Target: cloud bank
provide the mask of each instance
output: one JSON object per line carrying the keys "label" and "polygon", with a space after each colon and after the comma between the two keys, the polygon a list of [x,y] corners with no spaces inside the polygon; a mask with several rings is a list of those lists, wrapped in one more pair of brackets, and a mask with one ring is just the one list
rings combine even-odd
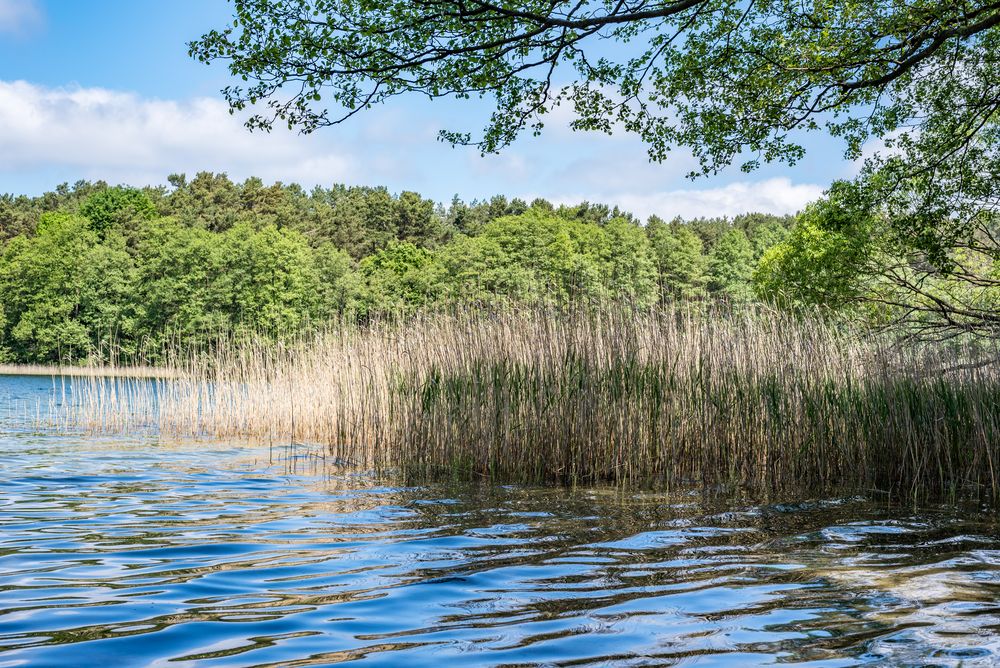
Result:
{"label": "cloud bank", "polygon": [[807,204],[817,199],[822,195],[824,188],[813,184],[794,184],[787,177],[777,177],[754,182],[737,182],[718,187],[703,189],[681,189],[643,194],[624,193],[609,198],[609,202],[633,213],[643,219],[655,214],[666,220],[679,216],[688,219],[704,216],[733,216],[741,213],[756,212],[772,213],[781,215],[798,212]]}
{"label": "cloud bank", "polygon": [[270,180],[336,181],[348,177],[349,160],[346,156],[323,152],[306,138],[287,132],[252,134],[247,132],[221,101],[203,98],[182,102],[141,98],[136,95],[98,88],[47,88],[20,82],[0,82],[0,155],[4,156],[0,171],[23,171],[54,166],[75,168],[83,178],[103,178],[117,182],[162,182],[169,172],[205,170],[230,171],[237,177],[255,174]]}
{"label": "cloud bank", "polygon": [[[236,180],[258,175],[266,181],[298,182],[307,187],[337,183],[385,185],[393,190],[414,189],[442,202],[455,193],[467,200],[499,193],[511,196],[530,193],[568,204],[585,200],[617,205],[644,219],[653,213],[664,218],[732,215],[749,211],[794,213],[823,192],[819,185],[794,183],[788,178],[773,178],[695,189],[680,178],[690,167],[682,157],[671,165],[652,165],[646,162],[643,146],[633,141],[558,132],[512,148],[499,157],[482,158],[472,149],[455,149],[434,140],[437,109],[377,109],[350,125],[302,136],[279,128],[270,133],[249,133],[220,99],[161,100],[103,88],[67,87],[53,88],[22,81],[0,81],[0,180],[0,190],[19,190],[26,182],[52,188],[59,180],[102,179],[113,183],[162,184],[171,172],[224,171]],[[4,8],[23,0],[0,0],[0,18]],[[670,183],[685,183],[683,188],[669,188]]]}

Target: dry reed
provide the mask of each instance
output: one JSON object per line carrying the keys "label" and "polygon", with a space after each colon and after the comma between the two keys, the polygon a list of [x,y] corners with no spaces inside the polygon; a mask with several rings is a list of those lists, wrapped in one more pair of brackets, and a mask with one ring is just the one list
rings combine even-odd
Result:
{"label": "dry reed", "polygon": [[168,362],[180,375],[158,380],[90,378],[78,382],[63,423],[106,432],[153,428],[165,436],[322,443],[339,462],[365,469],[394,469],[421,476],[451,475],[512,481],[615,482],[665,486],[698,483],[714,488],[735,486],[758,491],[839,489],[874,490],[911,497],[971,494],[999,499],[1000,387],[994,366],[976,364],[985,354],[968,346],[901,350],[882,340],[809,319],[759,312],[694,313],[671,309],[644,311],[613,308],[567,314],[535,309],[483,313],[419,316],[406,322],[337,327],[293,346],[251,341],[217,346],[210,354],[174,355]]}
{"label": "dry reed", "polygon": [[156,366],[114,365],[104,364],[82,365],[14,364],[0,364],[0,375],[73,377],[78,376],[153,378],[165,378],[173,376],[174,372],[170,369]]}

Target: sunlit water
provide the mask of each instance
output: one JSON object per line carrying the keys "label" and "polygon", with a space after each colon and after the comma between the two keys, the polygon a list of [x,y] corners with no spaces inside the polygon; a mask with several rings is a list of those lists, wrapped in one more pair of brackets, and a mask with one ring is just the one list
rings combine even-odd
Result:
{"label": "sunlit water", "polygon": [[255,665],[323,665],[349,661],[388,666],[529,665],[651,665],[746,666],[789,663],[820,666],[877,665],[1000,665],[1000,537],[988,515],[938,508],[914,512],[853,498],[755,506],[704,501],[696,494],[669,496],[611,490],[501,487],[395,486],[383,480],[335,472],[307,448],[159,444],[149,438],[103,439],[39,432],[17,417],[16,403],[48,400],[53,388],[49,378],[0,378],[0,666]]}

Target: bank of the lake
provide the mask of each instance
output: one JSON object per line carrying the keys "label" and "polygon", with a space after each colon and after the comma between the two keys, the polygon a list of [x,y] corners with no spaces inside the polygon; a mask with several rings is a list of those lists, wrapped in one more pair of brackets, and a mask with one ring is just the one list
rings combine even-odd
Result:
{"label": "bank of the lake", "polygon": [[158,366],[137,366],[133,365],[121,366],[102,364],[89,365],[85,364],[69,365],[8,364],[0,364],[0,376],[39,376],[62,377],[140,378],[172,378],[177,376],[177,371],[166,367]]}

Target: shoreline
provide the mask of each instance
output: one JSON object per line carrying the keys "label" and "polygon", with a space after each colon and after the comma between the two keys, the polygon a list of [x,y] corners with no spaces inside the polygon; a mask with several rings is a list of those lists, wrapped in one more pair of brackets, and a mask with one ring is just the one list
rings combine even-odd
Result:
{"label": "shoreline", "polygon": [[150,366],[138,366],[134,367],[51,365],[15,364],[0,364],[0,376],[37,376],[72,377],[95,377],[149,379],[174,378],[179,375],[176,371],[166,368]]}

